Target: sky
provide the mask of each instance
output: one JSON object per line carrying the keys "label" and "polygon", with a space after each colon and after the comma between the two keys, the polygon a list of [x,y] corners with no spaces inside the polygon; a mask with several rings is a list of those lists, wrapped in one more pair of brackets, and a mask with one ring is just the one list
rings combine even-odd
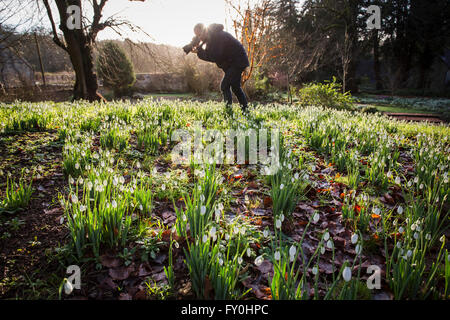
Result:
{"label": "sky", "polygon": [[[142,33],[134,34],[128,33],[125,35],[134,40],[138,40],[158,43],[162,43],[180,47],[190,42],[193,36],[193,28],[196,23],[201,22],[207,25],[211,23],[221,23],[226,25],[226,10],[224,0],[146,0],[146,2],[122,0],[109,0],[105,7],[103,16],[107,17],[111,15],[116,14],[121,17],[125,18],[141,28],[154,39],[149,38]],[[98,40],[120,38],[113,30],[105,30],[98,34]]]}

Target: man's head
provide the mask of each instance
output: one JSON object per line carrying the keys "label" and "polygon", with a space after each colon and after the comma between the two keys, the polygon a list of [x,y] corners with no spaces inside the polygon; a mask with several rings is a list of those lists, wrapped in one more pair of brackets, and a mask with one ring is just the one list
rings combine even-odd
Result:
{"label": "man's head", "polygon": [[203,23],[199,23],[195,25],[194,30],[195,35],[200,38],[201,41],[205,41],[207,37],[207,30]]}

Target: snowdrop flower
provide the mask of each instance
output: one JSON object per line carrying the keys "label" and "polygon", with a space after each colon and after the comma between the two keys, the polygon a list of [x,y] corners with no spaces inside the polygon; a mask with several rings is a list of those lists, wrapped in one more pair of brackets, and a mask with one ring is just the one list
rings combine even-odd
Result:
{"label": "snowdrop flower", "polygon": [[399,250],[400,249],[402,244],[399,240],[399,242],[397,242],[396,246]]}
{"label": "snowdrop flower", "polygon": [[323,237],[324,241],[328,241],[330,237],[330,235],[328,231],[324,234],[324,239]]}
{"label": "snowdrop flower", "polygon": [[242,257],[239,257],[238,260],[238,264],[242,264],[243,260]]}
{"label": "snowdrop flower", "polygon": [[73,290],[73,286],[72,283],[66,280],[64,286],[64,291],[66,295],[70,295],[71,294]]}
{"label": "snowdrop flower", "polygon": [[269,233],[268,229],[266,229],[263,231],[263,235],[266,239],[269,235]]}
{"label": "snowdrop flower", "polygon": [[352,276],[351,268],[349,267],[345,267],[343,271],[343,279],[347,282],[349,282],[351,280]]}
{"label": "snowdrop flower", "polygon": [[203,216],[204,214],[205,216],[206,211],[206,207],[205,206],[201,206],[200,214]]}
{"label": "snowdrop flower", "polygon": [[276,253],[275,251],[274,257],[276,261],[279,261],[281,257],[280,253],[278,250]]}
{"label": "snowdrop flower", "polygon": [[292,245],[289,250],[289,254],[290,256],[294,256],[296,253],[296,247],[293,245]]}
{"label": "snowdrop flower", "polygon": [[357,244],[355,248],[355,251],[357,255],[360,255],[362,251],[362,248],[360,244]]}
{"label": "snowdrop flower", "polygon": [[299,178],[299,174],[297,173],[296,172],[294,176],[295,180],[298,180]]}
{"label": "snowdrop flower", "polygon": [[166,187],[165,184],[162,184],[161,186],[161,190],[164,191],[165,191]]}
{"label": "snowdrop flower", "polygon": [[283,190],[284,186],[284,184],[281,184],[280,186],[280,190]]}
{"label": "snowdrop flower", "polygon": [[221,257],[219,260],[219,265],[222,266],[223,264],[223,260]]}
{"label": "snowdrop flower", "polygon": [[74,194],[73,195],[72,193],[71,198],[72,203],[77,204],[79,200],[78,201],[78,197]]}
{"label": "snowdrop flower", "polygon": [[400,227],[398,231],[400,232],[398,233],[403,233],[404,232],[404,228],[402,227]]}
{"label": "snowdrop flower", "polygon": [[75,165],[75,169],[78,170],[80,168],[80,164],[77,162]]}
{"label": "snowdrop flower", "polygon": [[211,228],[209,233],[211,237],[214,237],[216,234],[216,230],[217,232],[216,227],[212,226],[214,227]]}
{"label": "snowdrop flower", "polygon": [[64,216],[61,217],[59,222],[61,223],[59,224],[63,224],[64,222]]}
{"label": "snowdrop flower", "polygon": [[141,203],[139,206],[139,210],[142,211],[143,211],[143,207]]}
{"label": "snowdrop flower", "polygon": [[358,240],[358,234],[354,233],[356,234],[354,234],[351,236],[351,240],[352,244],[356,244]]}
{"label": "snowdrop flower", "polygon": [[429,240],[427,241],[431,240],[431,234],[429,233],[425,235],[427,236],[426,237],[425,236],[426,240]]}
{"label": "snowdrop flower", "polygon": [[69,184],[74,184],[75,183],[74,179],[70,176],[69,177]]}
{"label": "snowdrop flower", "polygon": [[264,259],[262,255],[260,256],[258,256],[255,260],[254,262],[256,266],[259,266],[263,263]]}
{"label": "snowdrop flower", "polygon": [[316,266],[315,265],[312,269],[312,271],[313,275],[317,275],[318,273],[318,267]]}
{"label": "snowdrop flower", "polygon": [[397,213],[400,214],[404,213],[403,212],[403,207],[401,206],[400,205],[397,209]]}
{"label": "snowdrop flower", "polygon": [[80,211],[81,212],[87,211],[85,210],[87,209],[85,205],[80,205],[79,209]]}
{"label": "snowdrop flower", "polygon": [[328,245],[326,246],[330,249],[333,249],[333,242],[330,240],[328,240],[326,245]]}
{"label": "snowdrop flower", "polygon": [[406,257],[409,258],[412,256],[412,251],[410,250],[408,250],[406,254]]}
{"label": "snowdrop flower", "polygon": [[205,233],[205,235],[203,235],[203,240],[202,238],[204,244],[205,243],[206,243],[208,239],[208,237]]}
{"label": "snowdrop flower", "polygon": [[282,224],[281,220],[277,219],[276,222],[276,228],[279,229],[280,229]]}
{"label": "snowdrop flower", "polygon": [[320,249],[321,254],[324,254],[325,252],[325,247],[322,246]]}
{"label": "snowdrop flower", "polygon": [[440,239],[440,242],[443,242],[441,243],[445,242],[446,239],[444,234]]}
{"label": "snowdrop flower", "polygon": [[284,222],[285,217],[283,213],[280,215],[280,218],[281,222]]}
{"label": "snowdrop flower", "polygon": [[313,217],[313,222],[316,223],[319,221],[320,217],[319,213],[317,212],[316,212]]}
{"label": "snowdrop flower", "polygon": [[251,255],[251,249],[249,248],[248,247],[246,253],[249,258]]}

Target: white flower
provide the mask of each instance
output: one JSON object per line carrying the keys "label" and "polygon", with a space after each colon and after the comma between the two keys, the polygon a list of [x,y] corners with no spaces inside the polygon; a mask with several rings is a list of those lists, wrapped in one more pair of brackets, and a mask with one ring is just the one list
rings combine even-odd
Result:
{"label": "white flower", "polygon": [[352,276],[351,268],[349,267],[345,267],[343,271],[343,279],[347,282],[349,282],[351,280]]}
{"label": "white flower", "polygon": [[290,256],[294,256],[296,253],[296,247],[293,245],[292,245],[289,250],[289,254]]}
{"label": "white flower", "polygon": [[162,184],[161,186],[161,190],[164,191],[165,191],[166,187],[165,184]]}
{"label": "white flower", "polygon": [[395,183],[399,185],[401,182],[401,180],[399,176],[397,176],[395,180]]}
{"label": "white flower", "polygon": [[78,202],[78,198],[74,193],[73,195],[72,193],[71,198],[72,203],[77,204]]}
{"label": "white flower", "polygon": [[205,235],[203,235],[203,240],[202,238],[204,244],[205,243],[206,243],[208,239],[208,237],[205,233]]}
{"label": "white flower", "polygon": [[400,205],[397,209],[397,213],[400,214],[404,213],[403,212],[403,207],[401,206]]}
{"label": "white flower", "polygon": [[209,233],[211,237],[214,237],[216,234],[216,227],[213,226],[210,231]]}
{"label": "white flower", "polygon": [[318,267],[316,266],[315,265],[312,269],[312,271],[313,275],[317,275],[318,273]]}
{"label": "white flower", "polygon": [[238,260],[238,264],[242,264],[243,260],[242,257],[239,257]]}
{"label": "white flower", "polygon": [[420,233],[416,232],[414,234],[414,239],[418,240],[417,239],[419,238],[419,234]]}
{"label": "white flower", "polygon": [[256,266],[259,266],[263,263],[264,259],[262,255],[260,256],[258,256],[255,260],[254,262]]}
{"label": "white flower", "polygon": [[279,229],[280,229],[282,224],[281,220],[277,219],[276,222],[276,228]]}
{"label": "white flower", "polygon": [[357,244],[355,248],[355,251],[357,255],[361,254],[362,250],[362,248],[360,244]]}
{"label": "white flower", "polygon": [[295,180],[298,180],[299,178],[299,174],[297,173],[296,172],[294,176]]}
{"label": "white flower", "polygon": [[75,164],[75,168],[77,171],[80,167],[80,164],[78,163]]}
{"label": "white flower", "polygon": [[72,283],[66,280],[64,286],[64,291],[66,295],[70,295],[71,294],[73,290],[73,286]]}
{"label": "white flower", "polygon": [[263,232],[263,235],[266,239],[269,235],[269,232],[266,228]]}
{"label": "white flower", "polygon": [[249,248],[248,247],[246,253],[249,258],[251,255],[251,249]]}
{"label": "white flower", "polygon": [[328,245],[326,246],[330,249],[333,249],[333,242],[330,240],[328,240],[326,245]]}
{"label": "white flower", "polygon": [[324,241],[328,241],[330,237],[329,231],[328,233],[327,231],[324,235],[324,239],[323,237]]}
{"label": "white flower", "polygon": [[398,233],[403,233],[404,232],[404,228],[402,227],[400,227],[398,231],[400,232]]}
{"label": "white flower", "polygon": [[410,250],[408,250],[406,256],[408,258],[412,256],[412,251]]}
{"label": "white flower", "polygon": [[274,255],[275,260],[279,261],[281,257],[281,256],[279,251],[276,251]]}
{"label": "white flower", "polygon": [[321,254],[324,254],[325,252],[325,247],[322,246],[320,249]]}
{"label": "white flower", "polygon": [[358,233],[357,235],[356,233],[352,235],[351,240],[352,244],[356,244],[358,240]]}
{"label": "white flower", "polygon": [[440,238],[440,242],[443,242],[441,243],[445,242],[445,238],[446,240],[445,235],[444,235]]}
{"label": "white flower", "polygon": [[223,260],[221,257],[219,260],[219,265],[222,266],[223,264]]}
{"label": "white flower", "polygon": [[113,199],[111,203],[112,207],[113,208],[115,208],[113,209],[117,208],[117,202],[114,200]]}
{"label": "white flower", "polygon": [[426,237],[425,236],[426,240],[431,240],[431,234],[429,233],[425,235],[427,236]]}
{"label": "white flower", "polygon": [[319,221],[320,217],[319,213],[317,212],[316,212],[313,217],[313,222],[316,223]]}
{"label": "white flower", "polygon": [[139,206],[139,210],[142,211],[143,211],[143,207],[141,203]]}
{"label": "white flower", "polygon": [[64,222],[64,217],[63,215],[60,219],[60,224],[63,224]]}
{"label": "white flower", "polygon": [[202,203],[205,202],[205,197],[202,193],[200,196],[200,200]]}
{"label": "white flower", "polygon": [[280,186],[280,190],[282,190],[284,188],[284,184],[281,184]]}
{"label": "white flower", "polygon": [[200,214],[203,216],[204,214],[205,216],[206,211],[206,207],[205,206],[201,206]]}
{"label": "white flower", "polygon": [[285,217],[284,214],[281,214],[280,217],[281,222],[284,222]]}

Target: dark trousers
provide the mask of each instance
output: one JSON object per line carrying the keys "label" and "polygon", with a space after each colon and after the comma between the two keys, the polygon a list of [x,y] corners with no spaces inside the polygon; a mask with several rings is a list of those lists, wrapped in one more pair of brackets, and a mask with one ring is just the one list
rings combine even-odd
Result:
{"label": "dark trousers", "polygon": [[241,78],[243,69],[231,66],[225,70],[225,74],[221,84],[221,89],[223,93],[226,104],[230,106],[232,105],[232,93],[230,89],[231,88],[233,92],[236,96],[242,108],[245,110],[247,109],[247,98],[241,87]]}

